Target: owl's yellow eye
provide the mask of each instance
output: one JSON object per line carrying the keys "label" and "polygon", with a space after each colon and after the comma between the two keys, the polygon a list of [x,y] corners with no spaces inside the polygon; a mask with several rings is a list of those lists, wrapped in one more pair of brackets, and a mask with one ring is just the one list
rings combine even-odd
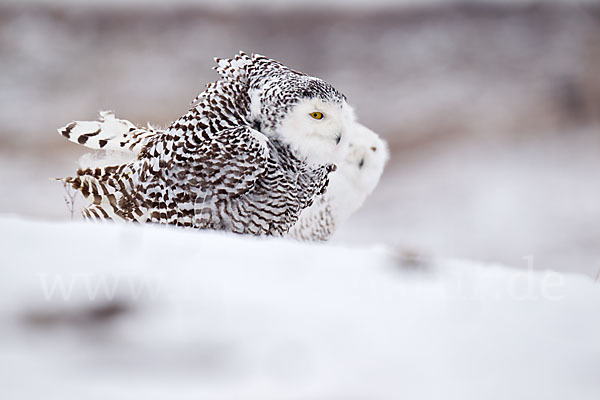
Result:
{"label": "owl's yellow eye", "polygon": [[309,114],[312,118],[319,120],[323,118],[324,117],[322,113],[320,112],[313,112]]}

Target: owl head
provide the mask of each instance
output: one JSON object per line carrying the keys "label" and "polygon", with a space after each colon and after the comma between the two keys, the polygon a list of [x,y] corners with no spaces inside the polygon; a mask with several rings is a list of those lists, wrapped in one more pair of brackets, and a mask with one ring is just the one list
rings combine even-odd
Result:
{"label": "owl head", "polygon": [[351,125],[348,151],[343,161],[339,164],[338,173],[344,177],[358,192],[363,193],[365,197],[370,194],[374,190],[380,179],[386,164],[389,158],[389,152],[387,144],[374,132],[360,123],[356,122]]}
{"label": "owl head", "polygon": [[260,130],[267,135],[275,135],[310,163],[337,163],[343,159],[348,149],[349,127],[354,121],[354,113],[345,96],[323,80],[301,74],[290,69],[279,75],[272,74],[267,82],[261,87],[250,90],[251,112],[251,119],[258,124]]}
{"label": "owl head", "polygon": [[349,148],[343,160],[337,164],[338,168],[330,177],[330,183],[325,195],[333,205],[332,211],[338,224],[342,223],[361,207],[368,195],[372,193],[380,179],[385,165],[389,157],[387,144],[375,133],[358,122],[354,122],[349,129]]}

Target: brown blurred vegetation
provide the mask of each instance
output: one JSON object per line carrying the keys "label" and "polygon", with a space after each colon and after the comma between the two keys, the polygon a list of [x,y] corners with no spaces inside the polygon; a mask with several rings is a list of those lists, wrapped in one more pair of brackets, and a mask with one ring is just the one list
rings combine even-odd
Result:
{"label": "brown blurred vegetation", "polygon": [[600,123],[600,6],[505,6],[497,5],[443,6],[368,13],[334,11],[314,12],[209,11],[195,8],[151,9],[79,9],[6,5],[0,8],[0,56],[1,60],[0,135],[4,142],[59,142],[54,129],[71,120],[94,118],[98,109],[114,109],[117,115],[141,123],[150,122],[165,125],[183,113],[204,84],[215,79],[212,56],[229,56],[241,49],[271,56],[299,70],[327,79],[346,94],[363,122],[384,135],[394,145],[408,145],[460,135],[502,135],[557,132],[576,126]]}

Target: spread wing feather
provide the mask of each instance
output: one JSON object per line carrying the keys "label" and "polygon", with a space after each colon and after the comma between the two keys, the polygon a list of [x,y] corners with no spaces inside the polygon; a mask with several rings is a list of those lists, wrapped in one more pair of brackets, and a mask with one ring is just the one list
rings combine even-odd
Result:
{"label": "spread wing feather", "polygon": [[137,153],[149,139],[158,132],[152,127],[139,127],[127,120],[119,119],[110,111],[101,111],[98,121],[74,121],[57,130],[60,134],[72,142],[80,144],[91,149],[99,149],[124,151]]}

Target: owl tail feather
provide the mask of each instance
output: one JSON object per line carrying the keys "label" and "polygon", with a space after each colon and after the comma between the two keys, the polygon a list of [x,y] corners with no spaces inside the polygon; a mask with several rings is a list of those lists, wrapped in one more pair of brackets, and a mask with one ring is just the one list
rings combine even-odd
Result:
{"label": "owl tail feather", "polygon": [[91,204],[81,212],[86,219],[101,220],[123,220],[137,222],[146,222],[147,214],[143,205],[143,201],[136,193],[134,186],[134,180],[127,165],[90,169],[78,169],[77,176],[56,179],[67,184],[81,193],[84,198]]}
{"label": "owl tail feather", "polygon": [[101,111],[98,121],[74,121],[58,130],[59,133],[70,141],[92,149],[116,150],[127,152],[138,153],[149,138],[155,135],[158,132],[150,126],[146,128],[140,128],[126,120],[117,119],[112,111]]}

